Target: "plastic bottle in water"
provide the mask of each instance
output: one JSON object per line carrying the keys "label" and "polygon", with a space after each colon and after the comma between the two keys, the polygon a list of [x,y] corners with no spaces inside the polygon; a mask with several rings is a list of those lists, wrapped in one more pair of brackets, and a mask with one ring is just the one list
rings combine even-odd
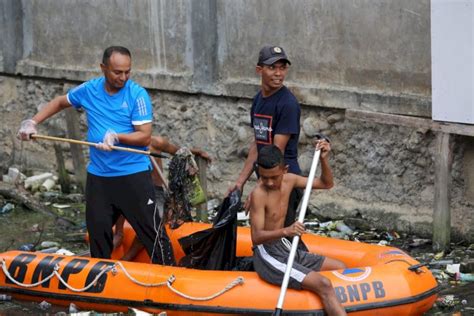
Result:
{"label": "plastic bottle in water", "polygon": [[460,281],[469,282],[474,282],[474,274],[472,273],[456,273],[456,280]]}

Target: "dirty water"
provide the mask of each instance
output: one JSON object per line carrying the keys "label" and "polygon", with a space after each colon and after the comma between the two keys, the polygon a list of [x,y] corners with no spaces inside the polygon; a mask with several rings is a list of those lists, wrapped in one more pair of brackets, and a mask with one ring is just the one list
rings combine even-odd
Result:
{"label": "dirty water", "polygon": [[[54,200],[49,202],[52,215],[36,212],[18,207],[5,214],[0,214],[0,253],[8,250],[12,250],[27,246],[40,250],[42,242],[47,241],[57,243],[59,247],[77,254],[88,250],[88,245],[84,242],[85,226],[84,204],[78,203],[69,203]],[[445,300],[450,299],[447,304],[437,303],[426,315],[474,315],[474,282],[462,283],[448,277],[441,272],[441,277],[437,278],[441,286],[440,298]],[[37,302],[28,302],[13,300],[2,301],[0,296],[0,316],[7,315],[69,315],[69,307],[52,306],[43,311]],[[422,240],[412,236],[403,236],[390,241],[390,245],[402,249],[421,262],[435,262],[430,243],[415,246],[413,240]],[[463,259],[455,256],[460,253],[468,253],[474,251],[468,244],[453,245],[454,251],[438,259],[455,262]],[[387,232],[378,232],[371,230],[367,232],[360,232],[360,236],[369,234],[375,239],[365,241],[375,243],[387,238]],[[51,205],[61,206],[57,209]]]}

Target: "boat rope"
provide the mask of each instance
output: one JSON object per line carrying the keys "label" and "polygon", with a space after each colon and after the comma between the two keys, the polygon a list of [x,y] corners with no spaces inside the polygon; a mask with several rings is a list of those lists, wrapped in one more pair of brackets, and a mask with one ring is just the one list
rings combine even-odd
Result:
{"label": "boat rope", "polygon": [[[121,262],[116,262],[115,265],[118,265],[122,269],[125,274],[132,282],[141,286],[148,287],[155,287],[162,286],[166,285],[168,281],[161,282],[157,283],[146,283],[139,281],[129,274],[129,273],[126,269]],[[113,274],[116,274],[117,273],[116,268],[113,272]]]}
{"label": "boat rope", "polygon": [[0,264],[4,273],[9,280],[15,284],[19,286],[30,288],[38,286],[48,281],[55,276],[56,276],[61,283],[70,290],[74,292],[82,292],[87,291],[90,287],[94,286],[101,276],[106,273],[113,269],[114,266],[111,266],[104,269],[86,286],[82,288],[75,288],[71,286],[63,279],[59,273],[59,265],[55,265],[52,273],[48,276],[42,280],[31,284],[27,284],[19,282],[13,277],[11,275],[7,269],[5,259],[1,260]]}
{"label": "boat rope", "polygon": [[127,277],[133,282],[139,285],[147,287],[154,287],[166,285],[171,291],[183,297],[191,300],[200,301],[205,301],[213,299],[221,295],[230,290],[236,286],[244,283],[244,278],[240,276],[231,282],[221,290],[214,294],[209,296],[203,297],[196,297],[185,294],[174,288],[172,285],[177,278],[173,275],[170,276],[167,281],[162,282],[158,283],[144,283],[137,280],[131,276],[121,262],[116,262],[116,265],[120,266],[120,267],[124,272]]}
{"label": "boat rope", "polygon": [[82,288],[75,288],[69,285],[61,276],[59,272],[59,264],[55,265],[52,273],[42,280],[31,284],[22,283],[16,280],[9,272],[4,258],[1,258],[0,265],[4,274],[10,281],[19,286],[29,288],[36,287],[48,281],[56,276],[61,283],[70,290],[74,292],[83,292],[94,286],[99,279],[106,273],[112,271],[113,276],[117,274],[117,265],[121,268],[124,273],[132,282],[145,287],[156,287],[165,285],[174,293],[190,300],[201,301],[205,301],[213,299],[223,294],[236,286],[244,283],[244,278],[240,276],[231,282],[221,290],[212,295],[204,297],[196,297],[185,294],[181,292],[172,286],[176,279],[175,275],[171,275],[166,281],[157,283],[146,283],[139,281],[132,276],[130,274],[121,262],[117,262],[113,265],[103,269],[97,275],[88,285]]}
{"label": "boat rope", "polygon": [[5,261],[6,260],[2,258],[2,260],[0,263],[1,266],[4,273],[9,280],[15,284],[19,286],[30,288],[38,286],[48,281],[53,277],[54,277],[54,273],[51,273],[49,276],[42,280],[32,284],[27,284],[19,282],[14,278],[12,277],[7,269],[7,265]]}
{"label": "boat rope", "polygon": [[[88,285],[82,288],[78,289],[71,286],[65,281],[64,280],[56,270],[53,272],[63,285],[67,287],[70,290],[74,292],[82,292],[87,291],[90,287],[94,286],[101,276],[106,273],[112,270],[113,266],[109,266],[101,271]],[[58,269],[59,271],[59,266]]]}
{"label": "boat rope", "polygon": [[212,295],[205,297],[195,297],[187,295],[183,293],[172,287],[172,284],[175,280],[173,274],[168,281],[167,284],[168,288],[175,293],[181,296],[190,300],[203,301],[205,301],[213,299],[221,295],[230,290],[234,287],[236,286],[244,283],[244,278],[240,276],[238,277],[221,290],[218,292]]}

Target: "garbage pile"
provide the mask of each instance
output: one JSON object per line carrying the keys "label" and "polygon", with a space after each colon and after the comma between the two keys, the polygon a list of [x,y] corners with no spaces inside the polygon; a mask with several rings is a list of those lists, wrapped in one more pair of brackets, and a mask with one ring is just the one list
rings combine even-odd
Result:
{"label": "garbage pile", "polygon": [[[66,255],[74,255],[74,252],[60,246],[60,242],[68,243],[72,241],[84,243],[85,230],[84,201],[84,196],[80,193],[63,194],[57,178],[52,172],[43,172],[27,177],[15,167],[9,167],[7,174],[2,175],[2,192],[7,192],[0,196],[0,218],[4,225],[23,227],[18,233],[20,235],[11,234],[12,243],[7,245],[5,241],[1,243],[3,251],[14,249],[25,251],[36,251]],[[51,225],[57,236],[52,232],[44,225]],[[21,235],[22,242],[15,241]],[[30,240],[26,241],[24,236],[29,236]],[[53,237],[56,241],[47,240]],[[34,217],[34,213],[40,214]]]}
{"label": "garbage pile", "polygon": [[4,183],[17,184],[23,184],[25,189],[29,190],[34,193],[34,192],[41,191],[41,192],[50,191],[56,186],[58,181],[58,177],[49,172],[45,172],[28,177],[21,173],[18,169],[14,167],[10,167],[7,174],[2,175],[2,180]]}
{"label": "garbage pile", "polygon": [[394,231],[380,231],[364,223],[361,228],[352,223],[360,223],[356,219],[348,218],[347,219],[321,222],[316,219],[312,219],[305,222],[307,230],[317,234],[335,238],[363,242],[385,246],[392,246],[404,250],[414,258],[427,266],[433,274],[441,286],[439,297],[433,309],[425,315],[453,315],[457,312],[468,315],[474,315],[474,244],[459,243],[459,244],[452,243],[449,252],[432,252],[432,240]]}

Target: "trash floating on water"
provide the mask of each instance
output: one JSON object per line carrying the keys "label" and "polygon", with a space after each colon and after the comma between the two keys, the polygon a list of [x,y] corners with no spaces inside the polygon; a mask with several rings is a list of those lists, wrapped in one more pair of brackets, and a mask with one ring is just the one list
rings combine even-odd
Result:
{"label": "trash floating on water", "polygon": [[79,311],[78,307],[73,303],[70,303],[69,308],[69,313],[78,313]]}
{"label": "trash floating on water", "polygon": [[323,230],[333,230],[335,229],[337,224],[335,224],[337,223],[333,221],[330,221],[326,222],[320,223],[319,227]]}
{"label": "trash floating on water", "polygon": [[76,255],[74,253],[66,249],[62,248],[58,250],[57,249],[56,254],[68,256],[71,256]]}
{"label": "trash floating on water", "polygon": [[8,203],[4,205],[0,211],[0,214],[4,214],[9,212],[12,211],[15,207],[15,205],[11,203]]}
{"label": "trash floating on water", "polygon": [[430,244],[431,242],[431,240],[427,239],[413,239],[413,241],[408,245],[411,247],[418,247],[424,245]]}
{"label": "trash floating on water", "polygon": [[57,247],[50,247],[52,248],[48,248],[40,250],[39,252],[44,253],[55,253],[60,249]]}
{"label": "trash floating on water", "polygon": [[47,179],[51,179],[53,178],[53,174],[51,173],[44,173],[42,174],[36,175],[25,179],[25,188],[34,191],[40,187],[42,183],[46,181]]}
{"label": "trash floating on water", "polygon": [[48,310],[51,306],[51,304],[46,301],[42,301],[39,305],[39,307],[43,310]]}
{"label": "trash floating on water", "polygon": [[28,244],[24,244],[19,247],[18,246],[18,250],[23,251],[34,251],[35,249],[34,250],[34,245],[31,243],[26,243]]}
{"label": "trash floating on water", "polygon": [[47,179],[41,184],[40,188],[39,188],[41,192],[50,191],[56,184],[55,180],[51,178],[48,179]]}
{"label": "trash floating on water", "polygon": [[332,238],[343,239],[345,239],[346,235],[342,232],[335,231],[331,231],[327,234]]}
{"label": "trash floating on water", "polygon": [[474,274],[472,273],[462,273],[458,272],[457,274],[456,272],[455,278],[456,280],[464,282],[474,282]]}
{"label": "trash floating on water", "polygon": [[434,259],[437,260],[438,260],[444,257],[444,251],[440,251],[442,252],[437,252],[439,253],[435,254]]}
{"label": "trash floating on water", "polygon": [[9,295],[4,294],[0,294],[0,301],[11,301],[12,297]]}
{"label": "trash floating on water", "polygon": [[352,235],[354,232],[351,228],[346,225],[345,224],[345,223],[341,221],[337,221],[339,222],[336,222],[335,228],[340,232],[346,235]]}
{"label": "trash floating on water", "polygon": [[447,264],[446,269],[446,271],[448,274],[455,275],[455,274],[460,272],[460,264]]}
{"label": "trash floating on water", "polygon": [[58,209],[62,209],[69,208],[72,206],[68,204],[63,204],[55,203],[53,204],[52,205],[52,206]]}
{"label": "trash floating on water", "polygon": [[[138,316],[153,315],[151,314],[146,312],[135,308],[130,307],[129,306],[127,315],[134,315]],[[165,312],[161,312],[158,314],[155,315],[161,316],[165,316],[168,314]]]}
{"label": "trash floating on water", "polygon": [[436,304],[440,307],[452,307],[458,304],[459,302],[459,300],[453,295],[447,295],[440,297],[436,300]]}
{"label": "trash floating on water", "polygon": [[50,241],[43,241],[42,243],[41,241],[40,247],[41,249],[55,247],[59,247],[59,243],[58,242]]}

